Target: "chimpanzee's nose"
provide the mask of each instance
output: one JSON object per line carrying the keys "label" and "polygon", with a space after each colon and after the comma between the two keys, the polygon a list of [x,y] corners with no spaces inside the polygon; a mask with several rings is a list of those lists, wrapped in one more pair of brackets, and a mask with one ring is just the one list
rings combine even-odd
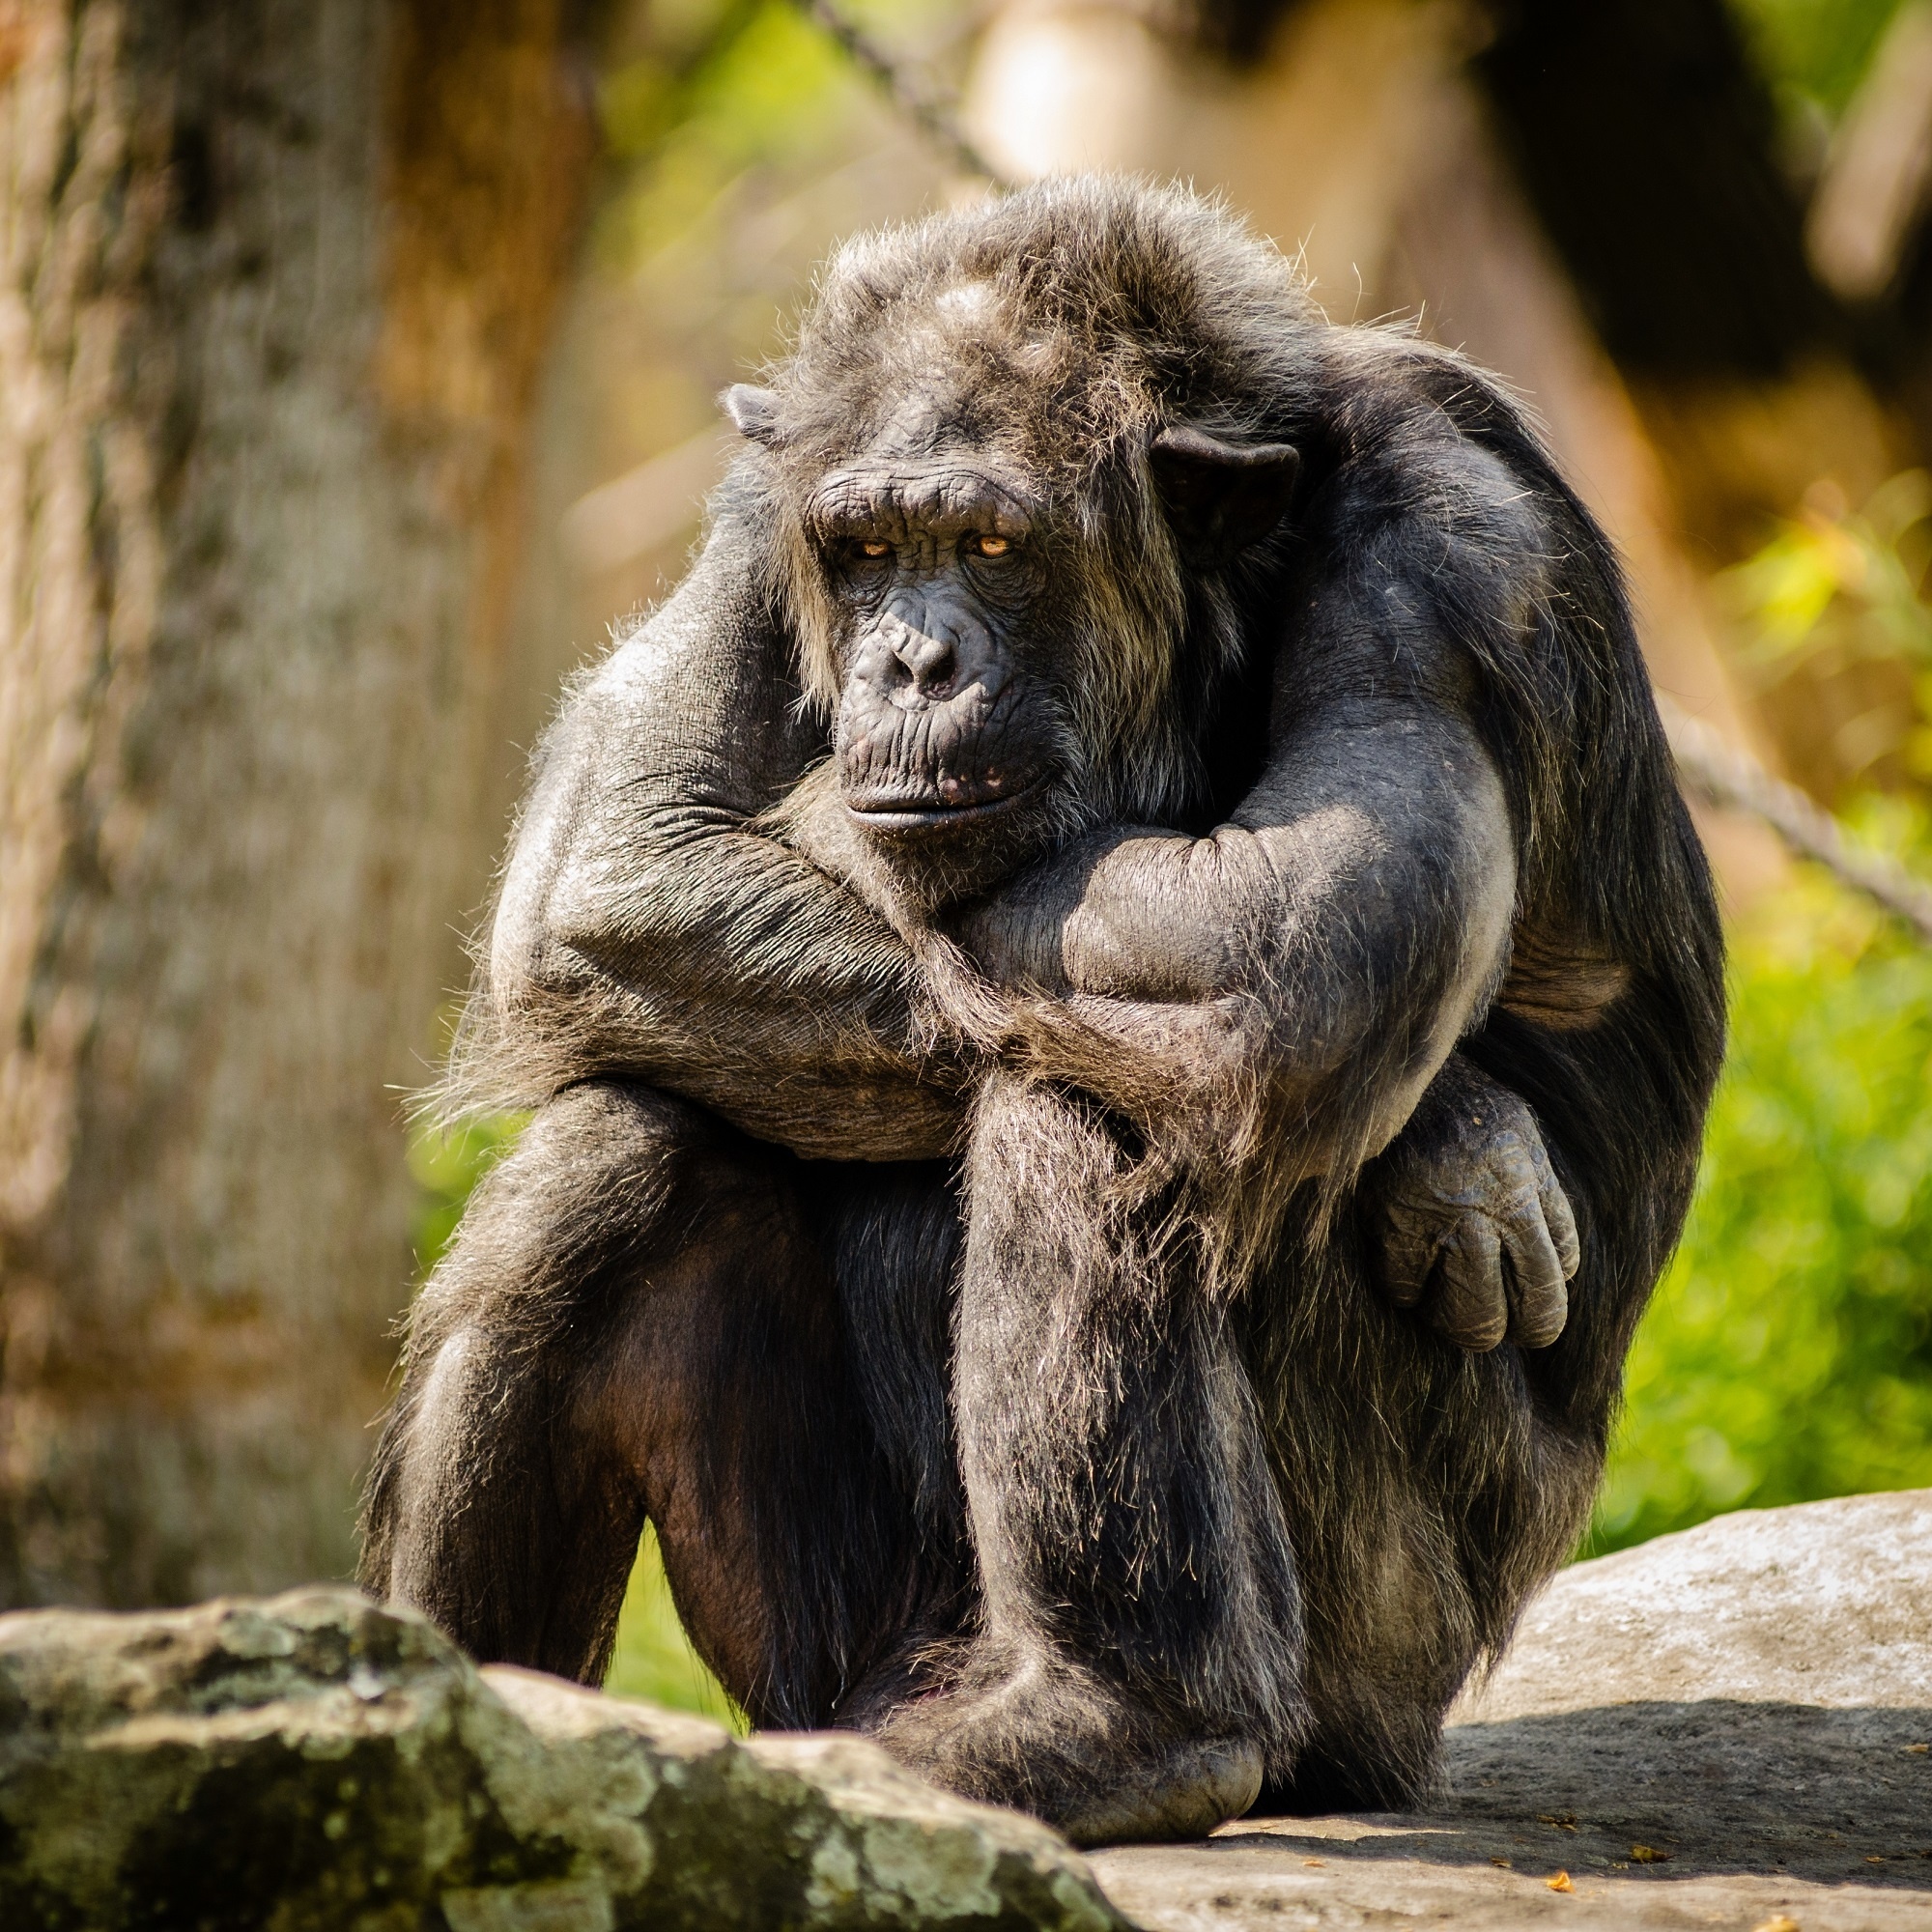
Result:
{"label": "chimpanzee's nose", "polygon": [[944,696],[957,670],[957,651],[952,638],[933,638],[895,617],[887,619],[886,640],[893,656],[910,677],[915,691],[922,696]]}

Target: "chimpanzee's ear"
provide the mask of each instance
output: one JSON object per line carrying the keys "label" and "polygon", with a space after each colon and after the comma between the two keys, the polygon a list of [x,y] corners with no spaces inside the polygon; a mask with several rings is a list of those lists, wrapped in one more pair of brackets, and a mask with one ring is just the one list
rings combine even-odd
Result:
{"label": "chimpanzee's ear", "polygon": [[779,398],[772,390],[745,384],[734,384],[724,391],[721,400],[724,412],[741,435],[755,442],[769,445],[779,440]]}
{"label": "chimpanzee's ear", "polygon": [[1193,427],[1174,426],[1159,432],[1150,448],[1150,462],[1162,501],[1186,555],[1208,565],[1223,563],[1271,532],[1288,510],[1299,469],[1299,452],[1289,443],[1242,444],[1224,440]]}

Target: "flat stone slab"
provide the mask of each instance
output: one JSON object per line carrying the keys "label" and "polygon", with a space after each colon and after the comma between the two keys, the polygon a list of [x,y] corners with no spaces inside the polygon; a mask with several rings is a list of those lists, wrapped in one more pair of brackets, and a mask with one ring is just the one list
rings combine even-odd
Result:
{"label": "flat stone slab", "polygon": [[1114,1848],[1092,1858],[1109,1896],[1153,1932],[1326,1927],[1738,1928],[1738,1932],[1932,1932],[1932,1490],[1737,1514],[1562,1573],[1530,1608],[1501,1667],[1451,1714],[1445,1792],[1421,1812],[1238,1822],[1199,1846]]}

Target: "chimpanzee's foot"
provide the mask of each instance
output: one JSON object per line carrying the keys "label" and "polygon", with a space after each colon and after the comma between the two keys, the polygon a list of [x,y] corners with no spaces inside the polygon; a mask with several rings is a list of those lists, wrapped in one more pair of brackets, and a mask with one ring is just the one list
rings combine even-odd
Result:
{"label": "chimpanzee's foot", "polygon": [[1241,1817],[1254,1805],[1264,1783],[1264,1757],[1259,1747],[1241,1739],[1179,1742],[1132,1766],[1119,1767],[1112,1784],[1093,1786],[1052,1823],[1075,1845],[1200,1839],[1230,1819]]}
{"label": "chimpanzee's foot", "polygon": [[876,1738],[898,1711],[941,1696],[959,1687],[971,1656],[968,1641],[957,1634],[955,1618],[952,1627],[937,1624],[929,1629],[917,1628],[910,1632],[839,1700],[834,1719],[836,1725]]}
{"label": "chimpanzee's foot", "polygon": [[992,1685],[929,1694],[893,1710],[870,1733],[906,1767],[963,1796],[1022,1808],[1052,1824],[1077,1845],[1200,1838],[1251,1807],[1261,1789],[1265,1760],[1261,1747],[1240,1738],[1176,1737],[1170,1724],[1135,1711],[1111,1687],[1035,1664]]}

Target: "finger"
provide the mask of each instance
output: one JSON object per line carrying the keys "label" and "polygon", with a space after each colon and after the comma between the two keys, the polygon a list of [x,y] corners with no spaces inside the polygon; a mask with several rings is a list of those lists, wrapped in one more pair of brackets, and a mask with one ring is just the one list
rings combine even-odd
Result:
{"label": "finger", "polygon": [[1439,1217],[1392,1202],[1383,1212],[1378,1237],[1381,1284],[1389,1299],[1398,1307],[1410,1308],[1421,1300],[1439,1251],[1444,1231]]}
{"label": "finger", "polygon": [[1542,1214],[1557,1256],[1563,1279],[1567,1281],[1575,1276],[1580,1264],[1580,1243],[1575,1216],[1566,1192],[1558,1180],[1545,1150],[1539,1139],[1533,1148],[1533,1161]]}
{"label": "finger", "polygon": [[1503,1280],[1500,1236],[1494,1222],[1485,1213],[1464,1216],[1442,1245],[1439,1266],[1440,1287],[1431,1315],[1436,1326],[1457,1345],[1477,1353],[1492,1349],[1503,1339],[1508,1327],[1508,1307]]}
{"label": "finger", "polygon": [[1509,1309],[1508,1338],[1522,1348],[1547,1348],[1559,1337],[1567,1321],[1568,1301],[1565,1273],[1536,1195],[1524,1192],[1517,1208],[1503,1224],[1502,1235],[1506,1254],[1505,1284]]}

